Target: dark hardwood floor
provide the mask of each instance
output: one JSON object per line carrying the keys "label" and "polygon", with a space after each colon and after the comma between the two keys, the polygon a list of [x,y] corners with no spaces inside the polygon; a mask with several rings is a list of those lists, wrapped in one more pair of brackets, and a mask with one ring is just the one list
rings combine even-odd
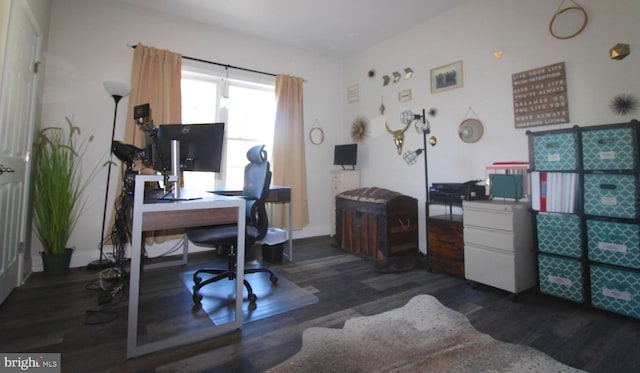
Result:
{"label": "dark hardwood floor", "polygon": [[[158,352],[126,360],[127,299],[110,307],[109,313],[89,313],[89,321],[106,321],[95,325],[86,325],[87,311],[98,310],[98,293],[91,289],[98,273],[78,269],[62,276],[48,277],[40,273],[33,274],[25,285],[16,289],[0,307],[0,352],[61,352],[63,372],[258,372],[266,370],[291,356],[300,349],[302,331],[311,326],[342,327],[344,321],[355,316],[375,314],[402,306],[415,295],[427,293],[437,297],[441,303],[466,315],[476,329],[503,341],[531,346],[566,364],[592,372],[640,372],[640,320],[581,306],[570,302],[539,294],[534,290],[521,294],[516,302],[510,301],[506,293],[496,289],[480,286],[473,288],[463,279],[419,269],[404,273],[380,274],[374,271],[373,262],[353,256],[333,247],[329,236],[294,241],[294,262],[270,265],[280,273],[285,273],[288,280],[316,295],[320,301],[311,305],[244,324],[241,331],[211,338],[205,341]],[[175,280],[186,268],[176,267],[164,270],[146,271],[144,279],[152,306],[171,318],[168,322],[141,318],[143,326],[189,328],[190,324],[173,316],[190,304],[190,297],[185,285]],[[191,254],[189,268],[197,268],[211,260],[211,253]]]}

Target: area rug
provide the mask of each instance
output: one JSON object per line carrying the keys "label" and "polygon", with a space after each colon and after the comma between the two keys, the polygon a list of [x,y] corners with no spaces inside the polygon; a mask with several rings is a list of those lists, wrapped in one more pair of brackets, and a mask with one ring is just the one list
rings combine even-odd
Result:
{"label": "area rug", "polygon": [[[243,306],[243,322],[250,322],[313,304],[318,302],[318,298],[310,292],[300,287],[288,280],[280,273],[274,270],[274,274],[279,278],[277,284],[272,284],[267,273],[260,273],[250,274],[245,277],[250,283],[258,299],[253,309],[247,298],[247,292],[244,288],[243,295],[244,299]],[[201,302],[202,310],[206,312],[213,323],[217,325],[235,320],[235,282],[225,279],[205,286],[199,291],[203,298]],[[193,271],[182,274],[182,281],[191,292],[193,284]]]}
{"label": "area rug", "polygon": [[444,306],[435,298],[429,295],[419,295],[410,300],[404,307],[368,317],[357,317],[346,321],[342,329],[313,327],[304,330],[301,350],[291,358],[272,368],[269,372],[473,372],[582,372],[557,361],[545,354],[530,347],[500,342],[487,335],[476,331],[465,316]]}

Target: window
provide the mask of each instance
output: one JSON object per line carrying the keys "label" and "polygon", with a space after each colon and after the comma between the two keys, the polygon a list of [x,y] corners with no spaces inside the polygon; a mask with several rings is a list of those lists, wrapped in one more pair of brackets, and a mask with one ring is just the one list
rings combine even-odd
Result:
{"label": "window", "polygon": [[275,91],[273,83],[258,83],[247,80],[230,79],[217,73],[206,73],[183,70],[181,87],[182,91],[182,120],[184,124],[192,123],[225,122],[226,139],[221,173],[217,175],[205,172],[184,172],[184,187],[201,188],[210,188],[216,186],[224,186],[230,188],[241,188],[243,184],[244,168],[247,162],[246,153],[249,148],[258,144],[264,144],[270,158],[273,141],[275,118]]}

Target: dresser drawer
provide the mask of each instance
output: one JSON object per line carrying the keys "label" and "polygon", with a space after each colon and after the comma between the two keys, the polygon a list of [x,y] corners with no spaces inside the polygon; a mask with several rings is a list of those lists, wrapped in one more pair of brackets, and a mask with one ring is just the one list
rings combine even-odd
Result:
{"label": "dresser drawer", "polygon": [[581,303],[585,300],[584,293],[584,276],[582,263],[576,259],[540,254],[538,258],[539,290],[543,293]]}
{"label": "dresser drawer", "polygon": [[528,265],[526,269],[520,268],[517,262],[518,258],[512,253],[466,244],[464,249],[465,261],[465,277],[469,280],[484,284],[513,293],[518,293],[535,286],[535,274],[533,269],[534,265]]}
{"label": "dresser drawer", "polygon": [[428,218],[428,238],[427,257],[429,266],[432,271],[449,274],[455,276],[464,277],[464,249],[463,234],[462,217],[458,215],[450,215],[446,216],[433,216]]}
{"label": "dresser drawer", "polygon": [[636,175],[620,174],[586,174],[584,177],[584,213],[588,215],[592,215],[625,218],[636,218],[638,215],[638,183]]}
{"label": "dresser drawer", "polygon": [[465,244],[472,244],[503,250],[509,252],[513,252],[516,245],[514,241],[514,233],[505,231],[484,229],[466,226],[464,228],[464,240]]}
{"label": "dresser drawer", "polygon": [[592,306],[637,318],[640,318],[640,273],[626,270],[615,267],[594,264],[590,266],[591,278],[591,282]]}
{"label": "dresser drawer", "polygon": [[538,213],[536,217],[538,245],[538,250],[542,252],[556,254],[578,258],[581,257],[582,247],[581,220],[579,216],[566,214],[556,214]]}
{"label": "dresser drawer", "polygon": [[588,129],[584,129],[582,133],[583,168],[586,170],[633,170],[636,166],[637,152],[635,130],[631,127],[621,128],[597,129],[592,130]]}
{"label": "dresser drawer", "polygon": [[609,221],[587,220],[587,227],[588,255],[590,260],[605,263],[640,269],[640,225],[636,224],[625,223]]}
{"label": "dresser drawer", "polygon": [[508,210],[502,211],[496,211],[478,210],[465,204],[463,216],[465,226],[473,226],[493,229],[505,231],[513,231],[514,225],[512,212]]}
{"label": "dresser drawer", "polygon": [[548,171],[573,170],[578,169],[577,133],[574,131],[550,133],[532,134],[533,165],[532,169]]}

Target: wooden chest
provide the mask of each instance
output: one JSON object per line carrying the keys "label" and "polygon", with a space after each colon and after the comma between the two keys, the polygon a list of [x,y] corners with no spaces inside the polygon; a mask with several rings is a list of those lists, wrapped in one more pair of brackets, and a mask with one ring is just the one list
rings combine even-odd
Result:
{"label": "wooden chest", "polygon": [[410,251],[418,251],[418,216],[417,199],[392,191],[380,188],[373,187],[355,189],[341,193],[336,196],[336,242],[342,249],[350,251],[356,254],[376,259],[384,259],[397,254]]}

